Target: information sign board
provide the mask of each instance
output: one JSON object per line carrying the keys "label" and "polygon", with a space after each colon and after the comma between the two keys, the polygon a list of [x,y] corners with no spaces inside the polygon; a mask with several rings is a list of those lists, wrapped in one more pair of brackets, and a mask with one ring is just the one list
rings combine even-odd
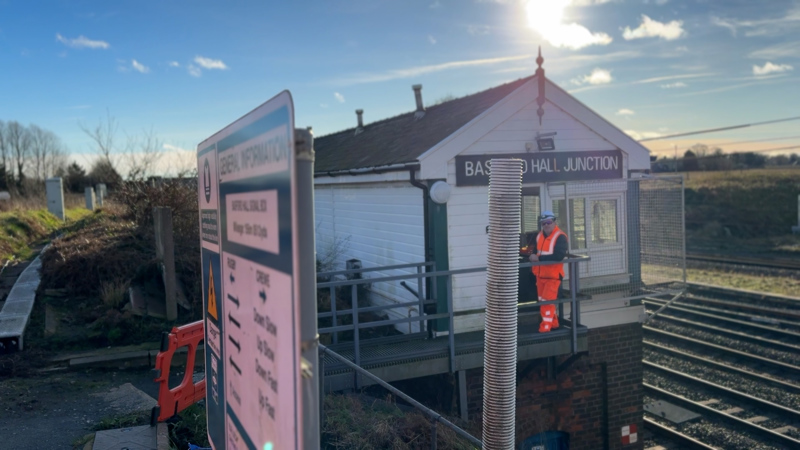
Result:
{"label": "information sign board", "polygon": [[[201,240],[203,244],[207,395],[209,440],[215,449],[298,449],[302,447],[302,415],[301,411],[298,278],[297,264],[296,187],[294,139],[294,115],[291,95],[284,91],[208,139],[198,146],[199,193],[201,204]],[[206,189],[206,173],[213,180]]]}

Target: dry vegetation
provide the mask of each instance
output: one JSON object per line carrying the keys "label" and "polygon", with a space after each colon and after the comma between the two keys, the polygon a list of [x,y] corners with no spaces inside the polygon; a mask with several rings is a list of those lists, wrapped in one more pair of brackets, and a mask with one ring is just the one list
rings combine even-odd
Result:
{"label": "dry vegetation", "polygon": [[800,192],[800,167],[778,168],[708,172],[694,172],[685,174],[686,186],[685,196],[686,208],[687,251],[790,254],[800,252],[800,238],[791,235],[791,227],[798,224],[798,196]]}

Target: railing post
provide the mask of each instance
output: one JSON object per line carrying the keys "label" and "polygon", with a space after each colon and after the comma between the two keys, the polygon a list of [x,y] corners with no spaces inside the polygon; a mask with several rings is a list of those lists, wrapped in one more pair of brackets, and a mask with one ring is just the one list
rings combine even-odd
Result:
{"label": "railing post", "polygon": [[437,426],[438,422],[435,418],[431,418],[432,425],[431,430],[431,448],[432,450],[436,450],[437,448]]}
{"label": "railing post", "polygon": [[319,368],[318,374],[319,382],[319,422],[321,428],[324,423],[324,410],[325,394],[324,385],[325,371],[324,356],[324,352],[320,347],[319,352],[318,362]]}
{"label": "railing post", "polygon": [[[424,304],[425,294],[423,291],[423,279],[420,275],[417,279],[417,291],[419,304],[418,309],[418,316],[420,320],[418,321],[420,330],[418,331],[422,332],[425,330],[424,315]],[[423,266],[417,266],[417,274],[421,275]]]}
{"label": "railing post", "polygon": [[450,373],[455,373],[455,363],[454,320],[453,302],[452,281],[452,275],[448,275],[446,279],[446,286],[448,310],[449,327],[448,334],[449,357]]}
{"label": "railing post", "polygon": [[[360,358],[359,325],[358,309],[357,286],[356,284],[351,284],[351,302],[353,314],[353,328],[354,350],[354,361],[356,365],[361,366]],[[360,384],[360,376],[356,371],[355,376],[355,388],[358,389]]]}
{"label": "railing post", "polygon": [[[335,286],[331,286],[330,289],[331,311],[332,315],[332,327],[336,327],[337,325],[336,305]],[[334,344],[338,343],[338,332],[334,331],[332,340]]]}
{"label": "railing post", "polygon": [[571,308],[572,330],[572,334],[571,338],[572,342],[572,353],[576,354],[578,350],[577,347],[577,329],[579,322],[577,318],[578,311],[576,297],[577,299],[577,292],[576,294],[577,284],[576,279],[578,275],[577,272],[577,262],[569,262],[570,278]]}
{"label": "railing post", "polygon": [[[438,277],[434,276],[429,278],[432,283],[431,294],[432,298],[438,306]],[[432,320],[427,321],[428,335],[429,339],[434,337],[434,328]],[[434,313],[438,313],[438,307],[436,312]]]}

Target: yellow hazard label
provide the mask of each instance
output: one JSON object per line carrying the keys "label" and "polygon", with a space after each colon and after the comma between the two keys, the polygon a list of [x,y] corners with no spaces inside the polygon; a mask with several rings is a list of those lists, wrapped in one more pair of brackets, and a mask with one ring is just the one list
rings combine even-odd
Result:
{"label": "yellow hazard label", "polygon": [[218,320],[217,306],[215,284],[214,286],[213,267],[211,262],[209,262],[209,271],[208,294],[208,314],[216,320]]}

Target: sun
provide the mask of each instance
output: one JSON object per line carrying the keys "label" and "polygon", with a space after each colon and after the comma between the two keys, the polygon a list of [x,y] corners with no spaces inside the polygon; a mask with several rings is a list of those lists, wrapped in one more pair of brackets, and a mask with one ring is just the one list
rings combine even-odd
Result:
{"label": "sun", "polygon": [[593,33],[583,26],[576,23],[564,23],[564,11],[571,4],[571,0],[529,0],[525,5],[526,14],[529,27],[540,34],[542,38],[555,47],[565,47],[573,49],[579,49],[591,45],[608,45],[613,39],[605,33]]}
{"label": "sun", "polygon": [[550,35],[562,25],[564,10],[570,3],[570,0],[529,0],[526,5],[526,10],[528,25],[533,29],[544,35]]}

